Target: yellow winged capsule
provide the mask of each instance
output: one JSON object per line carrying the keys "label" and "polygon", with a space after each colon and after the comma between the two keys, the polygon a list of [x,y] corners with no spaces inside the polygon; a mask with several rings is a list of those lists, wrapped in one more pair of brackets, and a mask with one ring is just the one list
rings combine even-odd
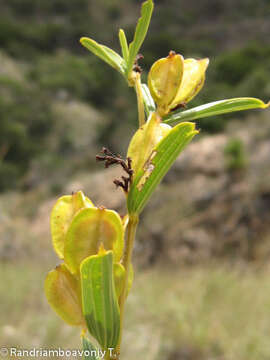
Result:
{"label": "yellow winged capsule", "polygon": [[185,103],[189,102],[192,98],[196,96],[199,91],[200,91],[204,84],[205,78],[205,73],[209,63],[209,58],[197,60],[193,59],[184,59],[184,69],[183,76],[180,87],[179,87],[176,95],[170,105],[170,109],[172,109],[181,103]]}
{"label": "yellow winged capsule", "polygon": [[169,112],[169,105],[174,99],[176,95],[182,80],[183,73],[184,67],[184,60],[182,56],[171,51],[167,58],[163,58],[155,62],[152,66],[149,73],[148,78],[148,86],[152,96],[157,105],[158,109],[158,113],[162,116]]}
{"label": "yellow winged capsule", "polygon": [[198,60],[190,58],[184,60],[182,56],[171,51],[168,57],[160,59],[153,64],[148,76],[148,85],[152,96],[157,106],[157,112],[161,117],[167,114],[177,106],[188,102],[202,89],[205,79],[205,73],[209,63],[209,59],[207,58]]}
{"label": "yellow winged capsule", "polygon": [[127,157],[130,157],[132,160],[132,168],[134,172],[134,175],[136,175],[138,171],[142,169],[152,152],[154,148],[170,130],[171,128],[168,124],[161,123],[161,119],[156,113],[152,113],[151,116],[146,123],[140,128],[136,132],[131,140],[128,150]]}
{"label": "yellow winged capsule", "polygon": [[72,195],[63,196],[58,199],[52,211],[50,221],[51,228],[52,242],[54,248],[59,258],[63,259],[64,255],[64,246],[66,234],[69,226],[74,216],[80,209],[85,208],[93,207],[93,203],[86,197],[84,195],[82,191],[78,191]]}
{"label": "yellow winged capsule", "polygon": [[79,279],[76,278],[70,273],[65,264],[61,264],[55,268],[55,269],[48,273],[45,282],[45,294],[47,298],[48,302],[58,315],[66,322],[71,325],[76,326],[84,326],[85,322],[82,312],[81,293]]}
{"label": "yellow winged capsule", "polygon": [[105,209],[92,207],[94,208],[83,209],[78,212],[73,219],[68,230],[65,243],[64,252],[64,260],[69,269],[72,273],[79,273],[80,264],[85,258],[98,253],[101,244],[103,244],[105,250],[113,250],[115,263],[121,259],[124,244],[123,240],[124,232],[121,217],[114,211]]}

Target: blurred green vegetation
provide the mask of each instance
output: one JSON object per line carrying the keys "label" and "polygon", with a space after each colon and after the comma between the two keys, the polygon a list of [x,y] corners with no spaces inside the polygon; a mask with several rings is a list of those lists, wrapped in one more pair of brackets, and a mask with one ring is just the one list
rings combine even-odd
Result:
{"label": "blurred green vegetation", "polygon": [[[46,136],[52,127],[53,121],[51,114],[49,101],[44,93],[7,77],[0,77],[0,115],[1,119],[0,132],[0,150],[2,154],[0,155],[0,189],[16,185],[16,179],[22,175],[26,169],[31,159],[37,155],[47,150],[43,141]],[[4,159],[1,162],[1,155]]]}
{"label": "blurred green vegetation", "polygon": [[228,142],[224,150],[224,153],[226,162],[226,166],[228,170],[233,172],[235,171],[239,171],[243,170],[247,167],[248,163],[246,154],[245,147],[242,140],[237,138],[231,138]]}
{"label": "blurred green vegetation", "polygon": [[[207,266],[182,269],[164,269],[164,266],[145,271],[136,271],[136,280],[128,300],[125,334],[123,346],[123,358],[136,360],[141,353],[146,360],[177,359],[200,360],[265,360],[270,358],[269,339],[269,300],[270,296],[269,269],[259,270],[253,267],[229,266],[209,264]],[[32,261],[27,264],[16,263],[16,267],[13,263],[0,264],[0,271],[6,281],[0,283],[0,296],[6,300],[2,305],[0,314],[1,332],[1,340],[6,347],[16,347],[20,349],[42,348],[47,349],[80,349],[80,330],[65,324],[49,307],[43,294],[43,286],[44,276],[53,263],[44,259],[38,262]]]}
{"label": "blurred green vegetation", "polygon": [[[119,143],[119,138],[125,139],[127,131],[131,132],[136,122],[136,107],[134,95],[117,73],[104,64],[81,47],[78,40],[81,36],[86,35],[94,38],[98,41],[119,50],[117,33],[120,26],[124,28],[130,41],[139,12],[141,1],[107,0],[94,1],[88,0],[55,0],[51,2],[40,0],[11,0],[0,4],[0,45],[1,53],[18,67],[23,74],[23,81],[17,79],[12,72],[0,71],[0,191],[20,185],[22,176],[27,171],[33,160],[38,160],[42,154],[55,151],[50,149],[47,139],[54,134],[56,121],[52,109],[58,99],[68,102],[75,100],[94,107],[109,119],[106,125],[97,129],[99,144],[111,146],[116,151],[123,151],[128,140]],[[240,96],[253,96],[268,100],[270,91],[270,48],[268,39],[270,4],[267,0],[256,2],[243,0],[236,2],[229,0],[225,2],[221,1],[194,0],[181,4],[181,10],[177,0],[160,1],[156,0],[156,7],[149,33],[142,51],[144,55],[143,66],[146,71],[157,58],[166,56],[171,49],[181,53],[186,57],[192,56],[197,57],[210,56],[210,61],[205,88],[190,106],[225,98]],[[234,119],[234,114],[220,117],[202,120],[199,125],[204,131],[213,132],[222,131],[229,120]],[[63,131],[63,138],[69,137],[72,146],[72,138]],[[57,154],[51,153],[51,159],[57,159]],[[244,118],[244,113],[236,117]]]}

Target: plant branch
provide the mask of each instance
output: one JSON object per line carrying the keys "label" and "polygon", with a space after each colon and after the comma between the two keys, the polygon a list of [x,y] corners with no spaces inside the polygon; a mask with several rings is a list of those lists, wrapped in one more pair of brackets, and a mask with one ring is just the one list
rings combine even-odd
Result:
{"label": "plant branch", "polygon": [[145,122],[144,103],[143,98],[142,88],[141,81],[141,76],[140,72],[136,72],[135,83],[135,89],[137,97],[138,112],[139,126],[140,128]]}
{"label": "plant branch", "polygon": [[129,220],[127,227],[127,236],[125,245],[125,249],[123,257],[122,265],[123,265],[125,269],[125,273],[124,284],[123,290],[119,300],[120,312],[120,333],[119,342],[117,348],[118,357],[120,355],[120,351],[122,336],[123,325],[124,315],[124,307],[127,295],[128,287],[128,281],[131,261],[134,242],[136,233],[136,229],[139,221],[139,219],[137,215],[130,215]]}

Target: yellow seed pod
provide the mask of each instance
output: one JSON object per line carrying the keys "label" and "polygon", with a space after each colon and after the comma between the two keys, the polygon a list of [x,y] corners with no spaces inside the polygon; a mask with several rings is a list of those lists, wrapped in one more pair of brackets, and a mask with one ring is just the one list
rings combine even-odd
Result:
{"label": "yellow seed pod", "polygon": [[51,213],[50,223],[51,227],[52,243],[55,250],[60,259],[63,259],[64,255],[64,246],[66,234],[69,226],[74,216],[80,209],[85,208],[94,207],[93,203],[86,197],[84,195],[82,191],[78,191],[72,195],[63,196],[58,199]]}
{"label": "yellow seed pod", "polygon": [[157,105],[158,110],[157,110],[161,117],[169,112],[169,105],[174,99],[176,95],[182,80],[183,73],[184,67],[184,61],[183,57],[179,54],[175,54],[175,52],[171,51],[168,57],[160,59],[153,64],[150,70],[148,78],[148,86],[152,96]]}
{"label": "yellow seed pod", "polygon": [[82,312],[81,293],[79,279],[76,278],[70,273],[65,264],[61,264],[53,270],[49,272],[45,280],[44,289],[45,287],[45,294],[47,298],[48,302],[58,315],[66,322],[70,325],[77,326],[84,326],[85,322]]}
{"label": "yellow seed pod", "polygon": [[138,129],[131,140],[128,150],[127,157],[130,157],[132,160],[132,168],[134,172],[135,177],[139,170],[143,169],[143,167],[157,143],[170,131],[171,127],[167,124],[161,123],[161,118],[155,113],[151,113],[150,117],[146,123],[142,127]]}
{"label": "yellow seed pod", "polygon": [[209,59],[207,58],[199,60],[191,59],[184,59],[184,69],[182,81],[180,86],[175,97],[170,105],[170,110],[180,104],[184,104],[190,101],[194,97],[196,96],[199,91],[200,91],[204,84],[205,78],[205,73],[209,63]]}
{"label": "yellow seed pod", "polygon": [[105,250],[112,250],[113,252],[115,262],[120,261],[122,255],[124,243],[124,233],[122,221],[119,215],[115,211],[102,208],[94,208],[83,209],[78,212],[73,219],[68,230],[65,243],[64,252],[64,260],[69,269],[73,273],[79,273],[80,263],[87,257],[91,255],[96,255],[101,248],[100,246],[103,245]]}

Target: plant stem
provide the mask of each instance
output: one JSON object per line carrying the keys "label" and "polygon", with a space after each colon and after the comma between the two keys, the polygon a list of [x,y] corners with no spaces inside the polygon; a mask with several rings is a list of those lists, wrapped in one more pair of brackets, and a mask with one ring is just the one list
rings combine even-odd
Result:
{"label": "plant stem", "polygon": [[[111,360],[110,353],[107,349],[107,351],[105,356],[105,360]],[[114,359],[115,359],[115,358],[114,357]]]}
{"label": "plant stem", "polygon": [[131,260],[132,256],[132,252],[135,238],[137,225],[138,225],[139,219],[137,215],[130,215],[129,220],[127,227],[127,235],[124,253],[123,257],[123,261],[122,263],[125,269],[125,273],[124,284],[123,290],[119,300],[120,314],[120,331],[119,342],[117,348],[118,358],[119,356],[122,337],[123,324],[124,316],[124,307],[128,289],[128,282]]}
{"label": "plant stem", "polygon": [[144,106],[142,90],[141,85],[141,77],[140,73],[136,73],[135,82],[135,89],[137,97],[138,115],[139,123],[139,127],[140,127],[145,123],[145,119]]}

